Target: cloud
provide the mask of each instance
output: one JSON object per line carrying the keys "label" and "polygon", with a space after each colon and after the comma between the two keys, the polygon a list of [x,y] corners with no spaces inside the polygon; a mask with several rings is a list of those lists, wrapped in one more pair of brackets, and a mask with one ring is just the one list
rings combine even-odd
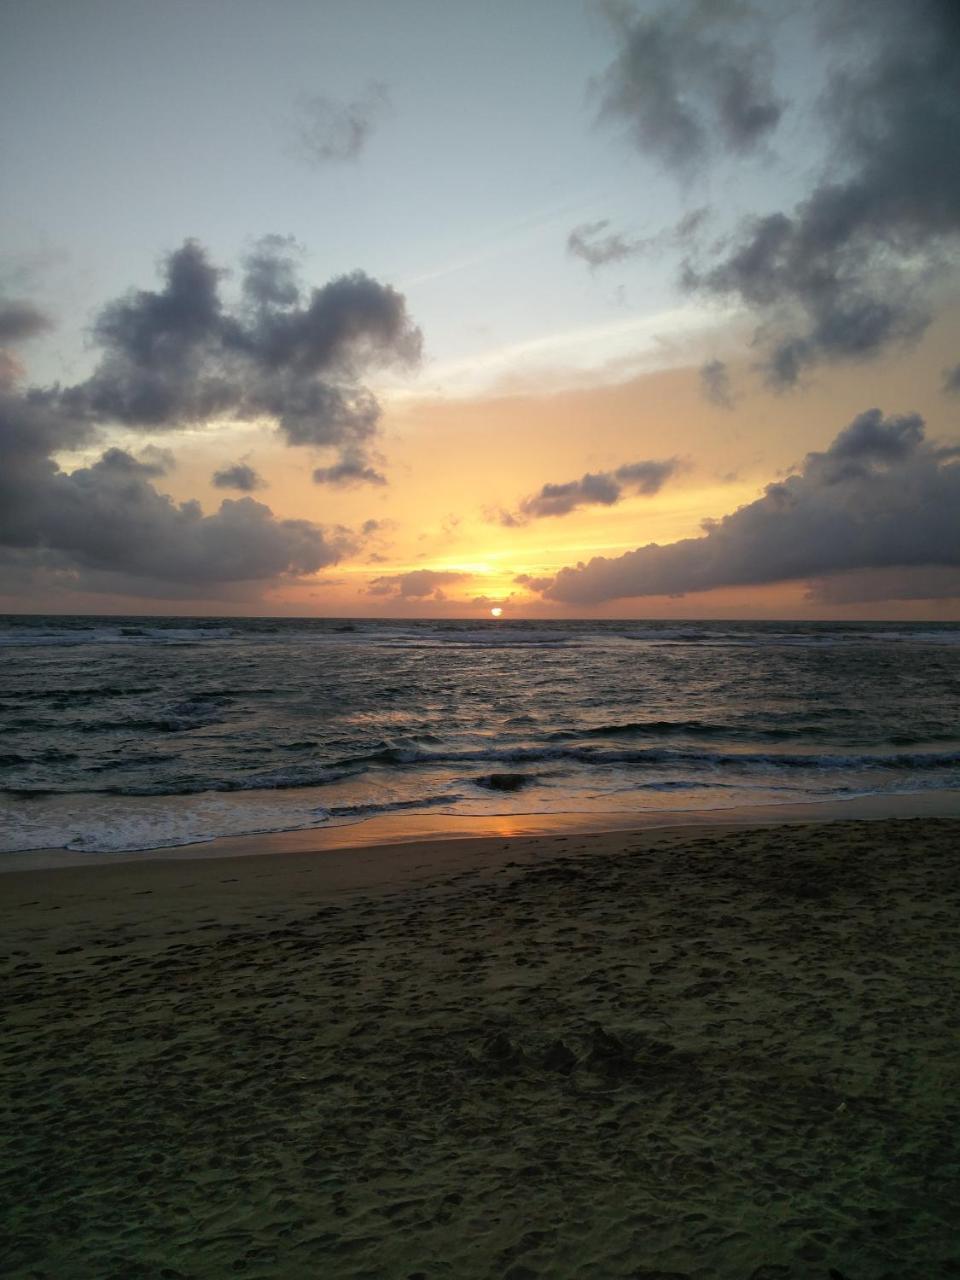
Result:
{"label": "cloud", "polygon": [[63,249],[47,245],[32,250],[0,251],[0,294],[7,295],[14,293],[18,295],[35,291],[51,270],[66,263],[70,255]]}
{"label": "cloud", "polygon": [[931,320],[933,286],[955,265],[960,226],[960,167],[950,162],[960,131],[960,23],[954,0],[919,0],[908,7],[895,0],[847,0],[835,8],[827,37],[837,60],[820,105],[828,152],[819,180],[791,212],[780,211],[747,220],[715,264],[702,268],[687,262],[683,277],[688,288],[743,303],[760,315],[756,338],[768,382],[779,390],[796,385],[806,370],[824,361],[869,359],[890,346],[915,341]]}
{"label": "cloud", "polygon": [[52,328],[52,321],[45,313],[28,301],[22,300],[0,299],[0,343],[12,343],[27,340]]}
{"label": "cloud", "polygon": [[945,394],[952,395],[960,395],[960,362],[957,365],[943,372],[943,390]]}
{"label": "cloud", "polygon": [[246,299],[256,307],[292,307],[299,303],[301,296],[301,287],[297,274],[297,265],[304,255],[304,249],[293,236],[269,234],[260,238],[244,258],[243,292]]}
{"label": "cloud", "polygon": [[[92,330],[102,354],[90,378],[73,386],[18,389],[22,370],[14,360],[0,360],[0,549],[6,580],[89,589],[108,589],[158,597],[235,595],[238,584],[266,584],[311,574],[357,549],[357,539],[343,528],[326,529],[308,520],[282,520],[250,497],[223,501],[217,511],[206,515],[196,501],[176,503],[151,483],[173,466],[171,451],[149,444],[138,454],[106,447],[95,462],[71,469],[60,461],[69,452],[96,445],[109,426],[161,430],[206,421],[222,412],[246,419],[272,414],[287,442],[338,447],[344,467],[363,469],[364,445],[375,431],[379,410],[373,397],[356,379],[369,365],[416,358],[421,336],[408,319],[402,296],[358,272],[303,295],[290,286],[289,241],[274,237],[260,243],[247,260],[242,304],[228,308],[219,293],[223,274],[191,240],[166,259],[161,290],[133,292],[102,309]],[[248,490],[256,486],[256,473],[242,462],[217,472],[213,483]],[[22,306],[5,312],[7,337],[28,336],[37,329],[36,313]]]}
{"label": "cloud", "polygon": [[618,55],[599,79],[600,118],[624,124],[637,149],[674,171],[688,177],[719,150],[743,155],[757,149],[778,125],[785,105],[773,92],[770,71],[771,58],[758,33],[760,18],[746,5],[684,3],[676,0],[652,14],[642,14],[626,4],[608,4],[606,10],[618,43]]}
{"label": "cloud", "polygon": [[649,460],[624,465],[612,472],[584,474],[580,479],[564,483],[549,483],[544,485],[539,492],[523,500],[516,515],[500,510],[496,519],[502,524],[510,528],[531,519],[563,516],[584,505],[614,505],[629,493],[650,496],[658,492],[665,482],[681,468],[680,459],[672,458],[663,460]]}
{"label": "cloud", "polygon": [[102,454],[98,465],[105,470],[118,475],[138,476],[153,479],[166,474],[174,465],[172,454],[167,450],[156,449],[149,446],[135,456],[124,450],[116,447],[109,448]]}
{"label": "cloud", "polygon": [[10,351],[0,348],[0,391],[9,390],[25,376],[25,368],[21,361]]}
{"label": "cloud", "polygon": [[482,518],[489,523],[495,523],[507,528],[514,528],[523,526],[526,522],[523,518],[498,505],[487,505],[482,508]]}
{"label": "cloud", "polygon": [[721,408],[732,409],[734,404],[728,369],[726,363],[718,359],[714,359],[705,363],[699,370],[699,374],[701,393],[707,401]]}
{"label": "cloud", "polygon": [[372,467],[363,456],[345,456],[334,466],[314,469],[312,477],[314,483],[346,487],[364,483],[382,486],[387,484],[385,476]]}
{"label": "cloud", "polygon": [[524,586],[529,590],[533,592],[542,592],[553,582],[553,578],[548,576],[534,576],[524,573],[514,576],[514,582]]}
{"label": "cloud", "polygon": [[544,594],[553,600],[589,605],[620,598],[685,594],[714,588],[822,578],[843,572],[924,566],[960,566],[960,466],[954,449],[940,450],[926,442],[923,419],[914,414],[887,418],[876,408],[859,415],[824,452],[808,453],[798,473],[768,486],[761,498],[716,521],[705,522],[703,536],[666,545],[650,544],[613,559],[602,557],[561,570]]}
{"label": "cloud", "polygon": [[442,588],[447,585],[467,579],[470,575],[462,572],[421,569],[398,574],[381,576],[373,580],[367,588],[368,594],[405,599],[424,599],[429,597],[435,600],[444,600],[445,596]]}
{"label": "cloud", "polygon": [[708,207],[700,207],[682,216],[675,225],[666,228],[651,236],[630,238],[620,234],[606,231],[610,224],[608,219],[581,224],[571,230],[567,239],[567,252],[583,259],[593,268],[648,253],[686,247],[692,243],[710,215]]}
{"label": "cloud", "polygon": [[869,477],[877,464],[888,467],[905,462],[917,454],[924,442],[925,426],[923,419],[915,414],[884,418],[880,409],[871,409],[857,416],[835,439],[827,451],[808,453],[804,465],[806,473],[832,483],[853,478]]}
{"label": "cloud", "polygon": [[491,596],[484,594],[473,597],[470,602],[473,606],[486,609],[495,607],[500,609],[510,605],[513,600],[516,593],[511,593],[507,596]]}
{"label": "cloud", "polygon": [[642,241],[628,239],[617,233],[602,234],[610,225],[609,220],[603,220],[581,224],[571,230],[567,240],[567,249],[570,254],[582,258],[593,268],[629,258],[641,251]]}
{"label": "cloud", "polygon": [[408,316],[403,296],[359,271],[336,278],[304,297],[295,278],[295,251],[288,238],[266,236],[245,259],[242,283],[245,305],[230,308],[219,293],[224,271],[214,266],[198,242],[187,241],[163,262],[163,287],[158,291],[135,291],[103,308],[92,331],[102,353],[99,364],[86,382],[46,393],[63,413],[90,424],[118,423],[140,429],[171,429],[228,415],[243,419],[273,418],[287,444],[338,448],[354,460],[377,431],[381,410],[374,396],[357,381],[365,369],[396,363],[413,363],[420,357],[421,335]]}
{"label": "cloud", "polygon": [[960,598],[960,567],[935,565],[908,568],[876,569],[841,574],[811,581],[808,587],[807,598],[818,603],[833,604],[849,604],[872,603],[895,600],[927,600]]}
{"label": "cloud", "polygon": [[166,474],[176,469],[176,457],[170,449],[147,443],[136,455],[138,461],[152,469],[152,474],[158,476]]}
{"label": "cloud", "polygon": [[623,465],[614,472],[615,477],[626,489],[646,496],[656,494],[667,480],[679,471],[682,465],[679,459],[674,457],[666,460],[649,460]]}
{"label": "cloud", "polygon": [[309,574],[340,559],[353,545],[345,531],[327,532],[309,521],[276,519],[269,508],[248,498],[224,500],[216,513],[205,516],[196,501],[176,503],[149,483],[161,472],[159,466],[116,448],[107,449],[94,464],[65,472],[47,454],[63,440],[62,424],[39,407],[6,398],[0,404],[0,548],[17,554],[20,567],[41,573],[51,568],[68,573],[77,585],[111,576],[122,583],[124,591],[157,595],[157,583],[214,591],[223,584],[266,581]]}
{"label": "cloud", "polygon": [[341,102],[323,95],[303,96],[298,100],[299,118],[296,128],[297,149],[301,157],[311,164],[320,165],[356,160],[389,108],[389,95],[385,84],[374,82],[358,98],[348,102]]}
{"label": "cloud", "polygon": [[233,489],[248,493],[266,487],[266,483],[253,467],[246,463],[237,463],[213,472],[211,482],[215,487]]}
{"label": "cloud", "polygon": [[39,335],[52,327],[52,322],[45,313],[28,301],[0,298],[0,391],[10,389],[25,376],[25,369],[19,358],[11,351],[4,348],[6,344],[17,344]]}

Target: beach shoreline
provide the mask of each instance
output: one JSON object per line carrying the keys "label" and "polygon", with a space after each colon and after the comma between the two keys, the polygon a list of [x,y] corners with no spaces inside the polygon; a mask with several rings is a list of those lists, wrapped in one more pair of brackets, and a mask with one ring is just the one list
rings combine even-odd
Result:
{"label": "beach shoreline", "polygon": [[55,848],[9,852],[0,855],[0,874],[133,863],[143,865],[158,861],[223,859],[291,854],[329,854],[352,850],[391,849],[402,846],[484,841],[555,836],[596,836],[614,832],[624,835],[679,828],[695,830],[843,821],[880,820],[891,818],[960,817],[960,790],[942,790],[860,796],[834,800],[752,805],[712,809],[675,809],[628,813],[542,812],[463,816],[427,811],[417,814],[383,814],[347,824],[250,834],[122,852],[81,851]]}
{"label": "beach shoreline", "polygon": [[12,872],[2,880],[4,1045],[0,1062],[5,1275],[47,1276],[307,1277],[558,1277],[825,1277],[830,1267],[851,1280],[924,1280],[960,1269],[959,1190],[950,1135],[960,1121],[956,1036],[960,1020],[960,819],[915,816],[464,839],[231,857],[105,860],[94,866]]}

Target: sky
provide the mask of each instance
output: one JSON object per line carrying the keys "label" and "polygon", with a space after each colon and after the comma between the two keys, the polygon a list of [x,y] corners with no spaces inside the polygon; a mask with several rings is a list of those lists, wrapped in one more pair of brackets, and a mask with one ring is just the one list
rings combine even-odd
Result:
{"label": "sky", "polygon": [[960,11],[952,0],[763,0],[609,0],[273,0],[0,0],[0,612],[243,615],[521,617],[960,618]]}

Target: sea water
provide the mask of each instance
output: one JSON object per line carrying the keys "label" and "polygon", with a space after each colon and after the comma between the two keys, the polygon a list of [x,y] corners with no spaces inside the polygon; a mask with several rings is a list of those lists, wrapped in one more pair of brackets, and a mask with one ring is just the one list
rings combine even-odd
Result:
{"label": "sea water", "polygon": [[0,852],[55,847],[83,851],[125,851],[191,843],[223,836],[346,824],[380,813],[637,813],[661,810],[702,810],[960,787],[960,623],[865,623],[360,620],[21,617],[0,617]]}

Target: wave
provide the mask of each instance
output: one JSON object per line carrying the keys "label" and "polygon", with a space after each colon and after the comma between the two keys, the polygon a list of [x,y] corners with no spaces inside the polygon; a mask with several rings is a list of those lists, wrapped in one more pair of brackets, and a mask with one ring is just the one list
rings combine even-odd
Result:
{"label": "wave", "polygon": [[[807,740],[824,732],[824,726],[803,721],[791,727],[783,724],[760,727],[753,723],[725,724],[694,719],[616,722],[569,730],[558,730],[547,735],[547,740],[553,742],[575,741],[583,738],[656,737],[682,737],[747,741],[755,740],[773,742],[795,739]],[[892,747],[918,746],[940,742],[956,742],[959,735],[956,726],[945,729],[934,729],[921,733],[891,733],[886,739],[886,744]],[[836,707],[829,712],[832,719],[857,718],[861,713]]]}
{"label": "wave", "polygon": [[[659,737],[675,735],[706,737],[732,737],[738,731],[730,726],[697,720],[657,720],[607,723],[574,730],[559,730],[547,735],[548,740],[556,742],[597,737]],[[779,730],[761,731],[751,731],[753,736],[780,736]]]}
{"label": "wave", "polygon": [[497,762],[512,763],[566,761],[590,765],[621,764],[649,764],[706,765],[716,767],[758,765],[773,768],[940,768],[960,765],[960,751],[936,752],[849,754],[735,752],[727,753],[665,748],[646,748],[635,750],[621,750],[598,747],[509,747],[440,752],[391,747],[362,756],[346,757],[333,767],[347,767],[367,764],[404,765],[441,765]]}
{"label": "wave", "polygon": [[321,811],[330,819],[361,818],[382,814],[452,805],[462,800],[462,795],[454,793],[431,795],[403,800],[396,800],[379,803],[362,803],[350,805],[332,806]]}
{"label": "wave", "polygon": [[138,732],[151,731],[161,733],[179,733],[223,722],[224,718],[218,707],[201,704],[175,707],[168,712],[152,717],[120,717],[77,722],[65,727],[84,734],[114,732]]}
{"label": "wave", "polygon": [[74,687],[69,689],[35,688],[30,687],[7,691],[6,701],[16,702],[53,700],[84,701],[99,698],[110,698],[148,694],[154,691],[150,686],[133,685],[129,686],[101,685],[100,686]]}
{"label": "wave", "polygon": [[0,647],[71,647],[94,644],[125,645],[150,644],[183,645],[205,641],[231,639],[233,634],[218,629],[202,628],[184,628],[174,629],[161,627],[140,629],[99,627],[86,630],[23,627],[0,631]]}
{"label": "wave", "polygon": [[692,784],[697,775],[714,775],[719,772],[746,774],[756,783],[762,776],[809,772],[819,775],[840,771],[864,772],[937,773],[960,768],[960,751],[838,754],[810,753],[724,752],[667,748],[616,749],[600,747],[546,746],[542,747],[509,747],[440,751],[390,747],[328,761],[310,761],[232,778],[175,779],[143,785],[117,784],[104,787],[7,787],[5,793],[23,798],[54,794],[96,794],[137,796],[192,795],[208,792],[276,791],[320,787],[359,777],[374,769],[405,771],[479,766],[484,772],[460,777],[459,782],[483,786],[492,765],[552,764],[596,768],[660,771],[669,770],[687,774]]}

